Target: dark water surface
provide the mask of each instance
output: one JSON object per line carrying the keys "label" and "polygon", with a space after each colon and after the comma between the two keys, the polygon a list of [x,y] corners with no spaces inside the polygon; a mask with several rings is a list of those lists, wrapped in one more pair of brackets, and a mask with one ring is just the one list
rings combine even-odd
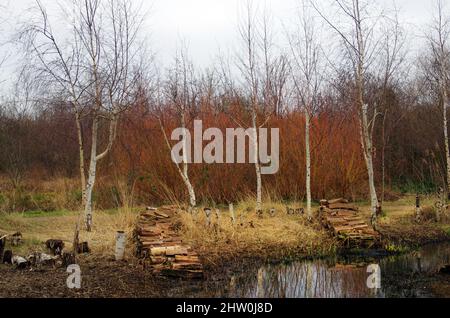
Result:
{"label": "dark water surface", "polygon": [[[234,297],[289,298],[378,297],[450,297],[450,275],[438,273],[443,266],[450,264],[450,243],[442,243],[423,247],[417,251],[402,255],[383,257],[372,255],[359,256],[355,255],[338,256],[333,258],[314,260],[307,260],[283,264],[259,265],[248,263],[230,271],[219,278],[215,275],[202,282],[191,282],[184,286],[173,290],[173,296],[196,297]],[[367,271],[370,264],[379,264],[381,283],[381,289],[368,289],[367,280],[371,273]]]}

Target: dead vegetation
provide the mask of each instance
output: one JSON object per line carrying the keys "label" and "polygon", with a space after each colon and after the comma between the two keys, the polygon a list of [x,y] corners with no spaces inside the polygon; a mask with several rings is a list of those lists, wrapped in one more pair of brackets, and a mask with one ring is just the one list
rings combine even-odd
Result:
{"label": "dead vegetation", "polygon": [[287,215],[285,206],[281,204],[264,204],[262,217],[258,216],[246,201],[235,207],[235,223],[227,209],[221,209],[219,216],[215,215],[211,219],[209,227],[205,213],[201,212],[191,214],[185,213],[180,215],[184,240],[198,252],[206,264],[215,265],[227,260],[249,256],[266,259],[276,258],[281,259],[297,256],[311,256],[331,253],[335,248],[335,241],[329,237],[319,224],[309,222],[303,215]]}
{"label": "dead vegetation", "polygon": [[[198,208],[197,213],[179,213],[179,220],[174,224],[183,242],[193,248],[207,267],[212,267],[242,258],[249,257],[270,260],[317,256],[334,253],[339,245],[317,221],[310,222],[305,215],[301,213],[302,204],[296,203],[284,204],[277,202],[267,202],[263,204],[262,215],[256,215],[254,203],[250,200],[245,200],[234,206],[234,223],[227,207],[221,205],[218,215],[213,207],[209,222],[202,208]],[[15,255],[28,255],[34,252],[47,252],[45,243],[48,239],[63,240],[66,251],[72,248],[73,231],[78,212],[40,212],[42,213],[0,214],[0,236],[20,231],[22,235],[21,243],[14,247],[7,243],[4,250],[11,249]],[[446,222],[425,221],[420,224],[415,222],[413,198],[406,197],[401,200],[384,204],[384,216],[380,218],[379,229],[386,244],[391,242],[414,245],[437,241],[448,240],[450,236],[450,223]],[[127,244],[125,252],[125,259],[134,259],[135,247],[132,235],[141,208],[122,208],[124,209],[98,211],[95,216],[96,223],[91,232],[81,232],[80,242],[89,242],[90,257],[99,259],[110,258],[114,255],[115,233],[120,230],[126,232]],[[358,205],[362,218],[367,221],[371,218],[368,206]],[[432,199],[424,201],[428,206],[432,204]],[[300,211],[292,214],[287,211]]]}

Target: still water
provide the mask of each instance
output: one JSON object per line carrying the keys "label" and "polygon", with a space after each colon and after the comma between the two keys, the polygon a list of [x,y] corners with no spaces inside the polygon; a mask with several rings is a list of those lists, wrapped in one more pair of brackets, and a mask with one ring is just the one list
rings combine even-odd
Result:
{"label": "still water", "polygon": [[[450,264],[450,243],[444,243],[426,246],[417,251],[408,254],[387,257],[347,255],[326,259],[293,262],[282,264],[275,264],[259,266],[255,264],[244,264],[239,268],[227,273],[221,278],[214,277],[202,282],[192,283],[176,291],[174,296],[200,297],[299,298],[386,297],[450,297],[450,275],[438,273],[443,266]],[[369,289],[367,283],[369,275],[366,268],[371,264],[379,264],[381,283],[381,289]]]}

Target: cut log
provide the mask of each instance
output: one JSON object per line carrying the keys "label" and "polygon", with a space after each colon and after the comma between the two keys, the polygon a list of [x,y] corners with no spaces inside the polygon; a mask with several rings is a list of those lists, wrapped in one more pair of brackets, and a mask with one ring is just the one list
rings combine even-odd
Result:
{"label": "cut log", "polygon": [[161,256],[165,255],[168,256],[188,254],[188,251],[186,247],[181,246],[177,245],[179,246],[158,247],[151,248],[150,251],[151,255],[156,256]]}
{"label": "cut log", "polygon": [[62,263],[64,267],[66,267],[73,264],[76,264],[76,258],[74,254],[73,253],[65,252],[62,255]]}
{"label": "cut log", "polygon": [[8,250],[4,251],[2,262],[4,264],[12,264],[12,260],[13,254],[11,250]]}
{"label": "cut log", "polygon": [[89,242],[83,242],[79,244],[78,243],[77,249],[77,253],[80,254],[90,253],[90,249],[88,243]]}
{"label": "cut log", "polygon": [[155,211],[154,214],[160,217],[165,218],[169,218],[169,215],[160,211]]}
{"label": "cut log", "polygon": [[167,260],[167,258],[165,257],[157,256],[154,256],[150,257],[150,260],[151,264],[162,264],[166,262]]}
{"label": "cut log", "polygon": [[202,270],[202,265],[199,263],[193,263],[185,262],[181,263],[177,262],[172,264],[172,269],[177,270]]}
{"label": "cut log", "polygon": [[3,260],[3,257],[4,249],[6,245],[6,236],[0,238],[0,260]]}
{"label": "cut log", "polygon": [[358,207],[352,204],[346,203],[336,203],[332,204],[329,204],[329,209],[335,210],[338,209],[354,211],[358,211]]}
{"label": "cut log", "polygon": [[54,255],[61,255],[65,245],[63,241],[61,240],[50,239],[46,241],[46,246],[53,254]]}
{"label": "cut log", "polygon": [[331,204],[335,204],[342,203],[346,204],[350,202],[349,201],[343,198],[338,198],[336,199],[328,200],[328,203]]}
{"label": "cut log", "polygon": [[199,279],[203,278],[203,271],[201,270],[182,270],[166,269],[162,269],[161,272],[162,274],[173,277],[191,279]]}
{"label": "cut log", "polygon": [[191,255],[184,256],[186,255],[175,255],[175,261],[178,262],[194,262],[199,261],[199,257],[195,255],[189,256]]}

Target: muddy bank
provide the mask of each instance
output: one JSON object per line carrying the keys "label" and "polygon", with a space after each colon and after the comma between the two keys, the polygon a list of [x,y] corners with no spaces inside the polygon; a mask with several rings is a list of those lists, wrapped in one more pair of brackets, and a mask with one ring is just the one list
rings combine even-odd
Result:
{"label": "muddy bank", "polygon": [[68,275],[65,268],[54,268],[48,267],[38,270],[18,270],[8,265],[0,265],[0,297],[62,298],[68,297],[73,298],[93,297],[98,298],[151,297],[170,297],[170,292],[175,286],[176,281],[155,276],[148,271],[143,270],[137,266],[137,262],[129,261],[118,262],[106,259],[82,258],[80,262],[82,283],[82,289],[68,289],[66,282]]}
{"label": "muddy bank", "polygon": [[[39,270],[18,270],[11,266],[0,265],[0,297],[67,298],[161,298],[186,297],[350,297],[450,297],[450,275],[438,273],[439,268],[450,261],[450,243],[443,244],[426,246],[415,252],[388,256],[378,251],[366,251],[366,253],[344,254],[318,258],[304,258],[300,260],[269,261],[262,258],[241,258],[229,263],[224,262],[205,271],[205,278],[201,280],[183,280],[154,275],[148,270],[144,270],[136,259],[118,262],[111,259],[82,256],[80,262],[82,279],[81,290],[69,289],[66,284],[68,274],[64,268],[46,268]],[[367,264],[380,264],[382,273],[382,290],[374,294],[367,290]]]}
{"label": "muddy bank", "polygon": [[380,224],[378,230],[382,236],[382,241],[386,244],[394,244],[412,247],[416,247],[432,243],[436,243],[450,241],[450,232],[446,231],[436,223],[414,224],[416,223],[401,221],[393,224]]}

